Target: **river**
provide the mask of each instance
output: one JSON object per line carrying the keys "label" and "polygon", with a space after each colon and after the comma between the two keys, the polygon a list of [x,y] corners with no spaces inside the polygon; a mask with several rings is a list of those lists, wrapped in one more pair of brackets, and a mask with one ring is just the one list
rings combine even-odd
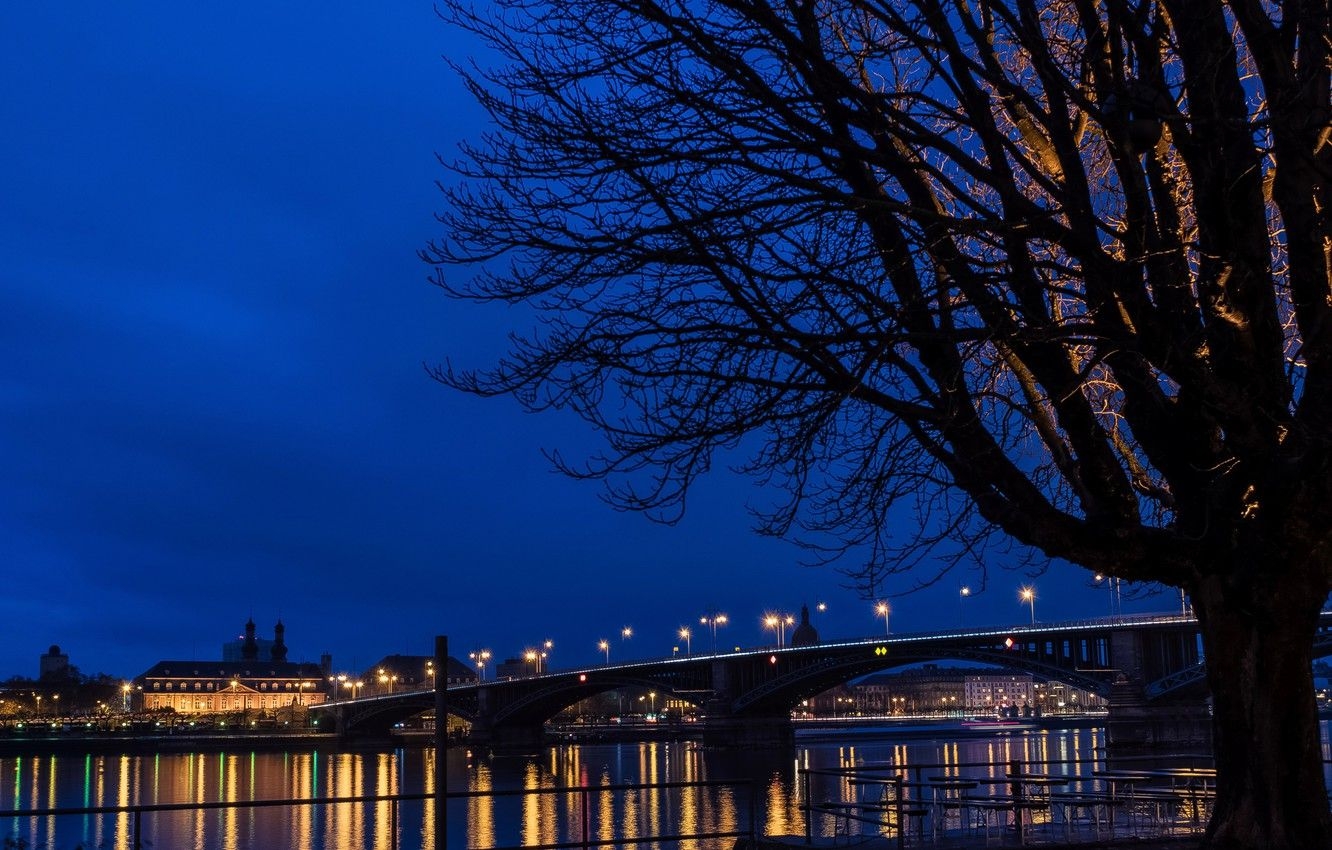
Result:
{"label": "river", "polygon": [[[448,790],[484,792],[654,782],[737,781],[724,787],[596,793],[583,800],[574,792],[451,800],[447,810],[448,848],[470,848],[578,840],[585,830],[594,840],[747,829],[752,812],[760,833],[800,835],[806,830],[800,769],[818,770],[877,763],[966,765],[1094,759],[1105,745],[1102,728],[1013,731],[981,737],[921,737],[917,734],[859,729],[798,739],[795,749],[781,753],[706,750],[689,741],[561,745],[523,756],[493,756],[458,748],[448,752]],[[230,752],[0,757],[0,800],[9,811],[63,808],[433,793],[433,751],[406,748],[382,752]],[[279,847],[295,850],[421,850],[435,845],[433,804],[429,801],[216,809],[143,814],[141,826],[145,847],[202,850],[243,850]],[[132,819],[128,814],[12,817],[0,822],[0,845],[9,848],[133,850]],[[815,774],[809,798],[823,800],[846,794],[845,782]],[[831,819],[820,816],[812,826],[816,835],[832,830]],[[732,845],[727,842],[681,843],[683,848]],[[1324,754],[1328,758],[1328,722],[1323,722]]]}

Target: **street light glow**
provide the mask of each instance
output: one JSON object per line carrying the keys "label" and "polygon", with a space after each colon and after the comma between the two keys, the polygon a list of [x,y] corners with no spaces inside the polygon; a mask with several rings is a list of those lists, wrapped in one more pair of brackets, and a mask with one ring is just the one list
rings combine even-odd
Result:
{"label": "street light glow", "polygon": [[1019,591],[1019,597],[1021,602],[1030,605],[1031,613],[1031,622],[1034,626],[1035,618],[1034,604],[1036,595],[1033,587],[1027,586],[1022,586]]}

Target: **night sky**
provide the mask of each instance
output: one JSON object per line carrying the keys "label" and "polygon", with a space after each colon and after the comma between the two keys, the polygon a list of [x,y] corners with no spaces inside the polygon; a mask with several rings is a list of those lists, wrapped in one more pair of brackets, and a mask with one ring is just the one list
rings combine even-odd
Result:
{"label": "night sky", "polygon": [[[697,618],[712,608],[730,615],[718,642],[727,646],[773,642],[759,625],[763,611],[829,605],[814,621],[825,638],[880,634],[885,624],[834,569],[805,567],[795,546],[753,535],[745,504],[766,505],[773,497],[722,471],[702,481],[681,524],[670,528],[604,506],[596,484],[571,482],[552,471],[543,448],[574,457],[596,450],[598,438],[569,417],[525,415],[509,400],[480,401],[448,391],[426,377],[425,364],[485,365],[526,314],[451,302],[430,285],[415,252],[436,235],[438,163],[484,124],[440,56],[464,57],[473,49],[436,19],[429,3],[206,6],[174,3],[60,4],[23,2],[0,7],[0,460],[0,556],[2,563],[0,677],[37,675],[39,655],[57,643],[83,672],[135,676],[160,659],[215,658],[252,615],[263,638],[281,617],[294,661],[331,653],[339,671],[357,671],[390,653],[428,654],[435,634],[448,634],[454,656],[485,647],[502,659],[550,638],[553,667],[598,662],[597,639],[611,639],[611,660],[670,654],[680,625],[694,625],[693,651],[708,648]],[[1016,592],[1027,577],[995,567],[987,591],[959,606],[960,575],[924,593],[894,599],[893,631],[1028,620]],[[1058,566],[1035,581],[1039,620],[1105,615],[1109,597],[1080,570]],[[1170,595],[1130,607],[1170,610]]]}

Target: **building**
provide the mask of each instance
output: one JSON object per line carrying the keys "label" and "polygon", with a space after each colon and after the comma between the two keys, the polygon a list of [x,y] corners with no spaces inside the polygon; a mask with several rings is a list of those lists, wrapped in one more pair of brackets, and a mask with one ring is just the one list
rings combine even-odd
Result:
{"label": "building", "polygon": [[1025,674],[1013,674],[999,671],[966,675],[964,685],[964,706],[968,711],[984,714],[1030,710],[1034,703],[1033,677]]}
{"label": "building", "polygon": [[[435,678],[434,657],[430,656],[396,654],[386,656],[363,673],[361,679],[368,694],[389,693],[402,690],[420,690],[434,687]],[[450,655],[445,685],[477,683],[477,673],[466,664]]]}
{"label": "building", "polygon": [[241,658],[237,660],[183,661],[161,661],[133,681],[145,710],[170,710],[184,714],[221,712],[272,711],[294,705],[314,705],[325,701],[326,671],[315,663],[288,661],[284,625],[278,622],[266,657],[261,657],[254,622],[249,620],[241,644]]}
{"label": "building", "polygon": [[58,645],[51,645],[47,653],[39,657],[39,680],[48,682],[66,679],[69,675],[70,667],[68,655],[63,653]]}
{"label": "building", "polygon": [[808,606],[802,605],[800,622],[793,631],[790,642],[790,646],[795,647],[816,645],[820,642],[818,633],[811,623]]}

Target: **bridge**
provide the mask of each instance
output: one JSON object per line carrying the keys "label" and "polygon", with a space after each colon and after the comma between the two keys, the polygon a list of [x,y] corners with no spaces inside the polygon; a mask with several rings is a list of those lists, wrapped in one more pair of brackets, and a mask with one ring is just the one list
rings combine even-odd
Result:
{"label": "bridge", "polygon": [[[780,745],[794,740],[790,712],[803,701],[837,685],[876,672],[924,662],[950,660],[972,662],[1027,673],[1040,680],[1061,682],[1106,697],[1110,702],[1109,736],[1113,745],[1150,748],[1156,742],[1203,746],[1210,744],[1205,671],[1196,619],[1188,616],[1155,614],[1027,625],[949,630],[820,643],[810,646],[753,649],[556,671],[535,676],[447,687],[448,711],[472,724],[472,739],[481,744],[528,746],[540,742],[545,721],[581,700],[614,689],[648,689],[700,707],[705,743],[724,746]],[[396,723],[435,708],[433,689],[330,702],[314,707],[348,737],[385,736]],[[1315,658],[1332,654],[1332,613],[1324,611],[1315,643]]]}

